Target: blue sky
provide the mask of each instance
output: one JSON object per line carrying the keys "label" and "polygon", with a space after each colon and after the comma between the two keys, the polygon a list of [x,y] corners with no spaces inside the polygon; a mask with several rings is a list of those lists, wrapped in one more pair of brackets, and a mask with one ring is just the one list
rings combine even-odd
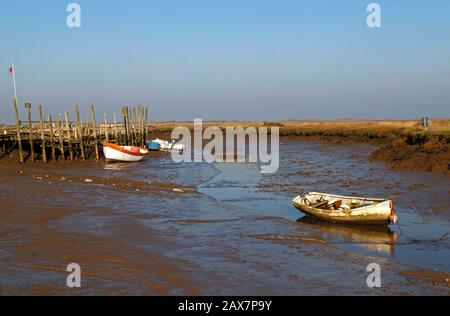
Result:
{"label": "blue sky", "polygon": [[393,0],[378,1],[382,9],[382,29],[369,29],[366,24],[368,1],[356,0],[258,0],[129,0],[80,0],[82,23],[81,29],[69,29],[66,25],[66,6],[72,1],[54,0],[17,0],[0,2],[0,72],[0,121],[12,121],[12,85],[6,69],[13,60],[16,66],[18,97],[22,108],[25,101],[43,105],[48,114],[72,108],[78,103],[84,111],[92,102],[98,111],[119,112],[122,105],[146,104],[150,106],[152,118],[157,120],[228,119],[250,120],[362,118],[415,118],[425,114],[431,117],[450,117],[450,2],[446,0],[419,1]]}

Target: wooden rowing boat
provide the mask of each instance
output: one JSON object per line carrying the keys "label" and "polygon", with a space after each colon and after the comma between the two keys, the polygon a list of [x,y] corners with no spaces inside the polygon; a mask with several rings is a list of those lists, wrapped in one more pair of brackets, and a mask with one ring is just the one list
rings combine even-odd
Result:
{"label": "wooden rowing boat", "polygon": [[370,198],[366,198],[343,196],[322,193],[312,192],[303,197],[299,196],[293,200],[294,206],[301,211],[306,214],[323,220],[342,223],[377,224],[396,224],[397,218],[394,208],[394,199],[389,200]]}
{"label": "wooden rowing boat", "polygon": [[120,146],[115,144],[107,143],[103,143],[103,149],[104,155],[107,160],[127,162],[135,162],[142,161],[148,153],[148,150],[144,148],[128,146]]}

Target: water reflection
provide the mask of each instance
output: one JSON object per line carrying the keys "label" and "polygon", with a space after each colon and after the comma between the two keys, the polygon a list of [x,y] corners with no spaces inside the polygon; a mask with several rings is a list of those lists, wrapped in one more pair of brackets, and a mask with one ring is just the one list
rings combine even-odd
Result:
{"label": "water reflection", "polygon": [[111,161],[107,161],[109,162],[105,163],[102,165],[103,169],[113,171],[120,171],[128,168],[131,166],[135,166],[135,164],[131,163],[117,162]]}
{"label": "water reflection", "polygon": [[321,230],[326,235],[330,237],[328,243],[344,244],[355,245],[373,252],[382,253],[388,255],[394,256],[395,252],[395,243],[397,239],[397,233],[386,226],[364,225],[350,225],[329,223],[316,220],[308,216],[304,216],[296,221],[306,225],[313,225]]}

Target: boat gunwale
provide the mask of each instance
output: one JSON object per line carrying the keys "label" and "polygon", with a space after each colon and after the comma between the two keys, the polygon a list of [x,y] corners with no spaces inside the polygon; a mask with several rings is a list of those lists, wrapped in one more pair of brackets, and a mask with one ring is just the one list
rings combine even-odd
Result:
{"label": "boat gunwale", "polygon": [[[336,213],[340,213],[344,214],[345,212],[344,211],[336,210],[331,210],[329,211],[318,208],[311,207],[302,203],[300,203],[296,202],[297,198],[293,200],[295,206],[297,207],[297,205],[304,207],[311,210],[317,211],[317,212],[325,215],[330,214]],[[383,200],[382,202],[375,204],[371,205],[367,205],[360,207],[352,209],[351,208],[351,212],[358,211],[358,212],[366,210],[369,210],[376,207],[377,206],[385,203],[389,203],[389,201],[387,200]],[[355,216],[361,216],[359,215],[352,215]]]}
{"label": "boat gunwale", "polygon": [[[388,199],[374,198],[355,197],[351,196],[345,196],[330,194],[326,193],[314,192],[310,192],[305,195],[305,197],[309,195],[318,195],[327,196],[335,198],[350,199],[355,200],[368,201],[379,202],[379,203],[383,202],[388,201]],[[304,198],[300,196],[299,196],[294,199],[295,200],[300,197],[300,198]]]}

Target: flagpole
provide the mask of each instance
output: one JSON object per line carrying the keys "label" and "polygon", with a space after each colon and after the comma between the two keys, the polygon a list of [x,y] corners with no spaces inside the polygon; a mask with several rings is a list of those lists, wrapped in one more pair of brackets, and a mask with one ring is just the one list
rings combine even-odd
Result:
{"label": "flagpole", "polygon": [[16,124],[17,136],[19,155],[20,162],[23,163],[24,161],[22,149],[21,134],[20,122],[18,113],[17,100],[16,82],[15,77],[15,70],[13,62],[10,71],[12,70],[13,81],[14,87],[14,100],[13,104],[15,115]]}
{"label": "flagpole", "polygon": [[12,71],[13,69],[12,73],[13,81],[14,93],[14,97],[17,103],[17,93],[16,86],[15,71],[15,67],[13,62],[12,64]]}

